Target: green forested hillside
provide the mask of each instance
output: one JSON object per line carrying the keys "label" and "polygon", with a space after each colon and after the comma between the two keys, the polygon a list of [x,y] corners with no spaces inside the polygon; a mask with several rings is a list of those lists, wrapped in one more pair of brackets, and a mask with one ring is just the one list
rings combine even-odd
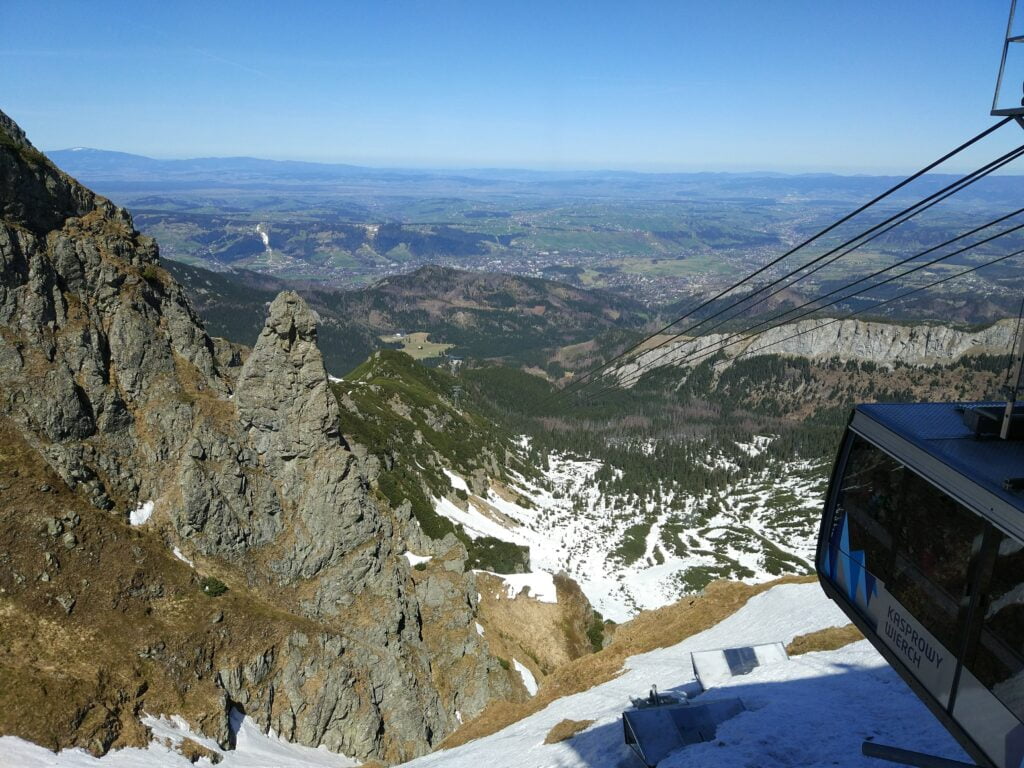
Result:
{"label": "green forested hillside", "polygon": [[510,434],[478,413],[463,397],[456,407],[457,379],[440,370],[426,368],[404,353],[386,350],[374,354],[345,378],[331,384],[342,410],[341,429],[346,440],[364,447],[379,459],[381,469],[376,488],[395,507],[408,502],[423,531],[434,540],[453,533],[468,548],[470,566],[503,573],[522,571],[529,566],[529,552],[518,546],[490,537],[470,538],[460,525],[436,513],[432,499],[453,496],[464,502],[468,494],[453,487],[444,470],[453,471],[484,490],[487,478],[505,481],[510,468],[521,475],[533,475],[535,471],[512,450]]}

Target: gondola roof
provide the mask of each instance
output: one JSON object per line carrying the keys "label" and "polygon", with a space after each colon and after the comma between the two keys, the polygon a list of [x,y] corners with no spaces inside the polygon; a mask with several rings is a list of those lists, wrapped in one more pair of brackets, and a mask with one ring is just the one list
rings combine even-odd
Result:
{"label": "gondola roof", "polygon": [[[997,435],[978,435],[971,425],[971,414],[965,411],[984,409],[990,414],[1003,408],[1004,403],[926,403],[904,404],[879,403],[858,405],[852,423],[853,429],[981,513],[1016,511],[1018,519],[1013,527],[1024,526],[1024,493],[1006,485],[1024,477],[1024,440],[1001,440]],[[970,485],[976,486],[975,492],[965,493]]]}

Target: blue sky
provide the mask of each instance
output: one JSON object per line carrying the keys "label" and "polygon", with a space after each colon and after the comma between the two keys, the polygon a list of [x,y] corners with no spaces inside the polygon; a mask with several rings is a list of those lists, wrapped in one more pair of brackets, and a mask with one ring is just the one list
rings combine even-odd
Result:
{"label": "blue sky", "polygon": [[986,126],[1008,7],[1008,0],[677,0],[673,2],[393,2],[93,2],[1,0],[0,10],[0,107],[21,124],[41,149],[87,146],[164,157],[238,155],[404,166],[900,172],[915,168]]}

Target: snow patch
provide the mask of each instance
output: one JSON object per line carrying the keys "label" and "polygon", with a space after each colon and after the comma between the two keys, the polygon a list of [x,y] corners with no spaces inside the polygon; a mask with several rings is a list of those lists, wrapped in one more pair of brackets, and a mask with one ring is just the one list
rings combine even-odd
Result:
{"label": "snow patch", "polygon": [[757,435],[752,438],[750,443],[735,442],[738,448],[751,457],[756,457],[763,453],[775,438],[771,436],[765,436]]}
{"label": "snow patch", "polygon": [[484,629],[480,623],[476,621],[475,626],[476,632],[477,632],[479,636],[484,637]]}
{"label": "snow patch", "polygon": [[414,554],[410,551],[406,551],[403,555],[408,561],[411,567],[416,565],[430,562],[432,558],[431,556],[422,556]]}
{"label": "snow patch", "polygon": [[514,658],[512,659],[514,667],[519,673],[522,679],[524,685],[531,697],[535,696],[538,689],[538,685],[534,676],[527,667]]}
{"label": "snow patch", "polygon": [[186,557],[176,545],[172,550],[175,557],[181,561],[194,568],[194,562]]}
{"label": "snow patch", "polygon": [[447,476],[451,484],[454,489],[469,492],[469,487],[463,478],[447,469],[443,469],[444,474]]}
{"label": "snow patch", "polygon": [[132,526],[139,526],[144,524],[151,518],[154,508],[154,501],[147,501],[131,512],[129,516],[129,521]]}
{"label": "snow patch", "polygon": [[505,526],[484,514],[473,504],[469,504],[466,511],[462,510],[447,498],[433,499],[435,511],[439,514],[463,526],[466,533],[470,538],[475,539],[487,536],[495,537],[504,541],[516,541],[516,539]]}
{"label": "snow patch", "polygon": [[[514,599],[526,589],[529,588],[529,596],[539,602],[552,603],[557,603],[557,591],[552,574],[542,571],[536,571],[531,573],[519,574],[491,574],[503,580],[507,589],[507,595],[508,599]],[[490,573],[485,571],[475,571],[479,572]]]}

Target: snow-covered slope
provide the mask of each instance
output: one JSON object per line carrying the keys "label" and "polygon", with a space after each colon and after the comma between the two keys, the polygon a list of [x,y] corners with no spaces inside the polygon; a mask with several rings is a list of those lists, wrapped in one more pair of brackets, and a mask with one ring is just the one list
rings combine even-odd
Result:
{"label": "snow-covered slope", "polygon": [[[789,436],[752,435],[745,426],[703,435],[672,432],[655,438],[626,433],[589,445],[592,455],[565,453],[562,441],[539,435],[513,437],[469,391],[458,409],[450,393],[467,385],[442,370],[426,368],[391,350],[376,354],[344,380],[334,383],[349,441],[375,447],[382,470],[376,484],[396,509],[407,502],[427,539],[441,541],[450,532],[464,542],[471,568],[508,573],[526,566],[552,573],[564,571],[580,584],[591,603],[606,617],[621,622],[641,611],[666,605],[719,579],[765,581],[789,573],[808,573],[828,468],[800,460]],[[430,555],[426,541],[414,555]]]}
{"label": "snow-covered slope", "polygon": [[[747,475],[725,455],[706,457],[709,466],[724,466],[735,473],[727,489],[697,494],[680,489],[669,479],[662,484],[659,500],[640,503],[635,497],[602,490],[596,478],[602,462],[553,453],[542,480],[534,482],[512,472],[514,493],[500,493],[492,486],[485,496],[470,496],[465,511],[447,499],[434,499],[436,512],[463,525],[471,536],[491,536],[530,547],[531,567],[551,572],[565,571],[578,582],[593,605],[606,617],[620,622],[629,619],[640,610],[657,608],[697,591],[716,578],[732,578],[752,582],[764,582],[785,573],[807,573],[812,569],[817,524],[827,469],[807,462],[792,461]],[[736,447],[746,454],[761,452],[772,438],[760,437]],[[466,488],[464,480],[447,470],[454,488]],[[514,500],[517,495],[529,501],[526,506]]]}
{"label": "snow-covered slope", "polygon": [[[768,768],[798,766],[874,766],[878,764],[860,755],[860,745],[864,738],[964,760],[960,748],[868,643],[863,641],[836,651],[812,653],[795,657],[786,663],[759,668],[701,696],[712,698],[740,696],[747,710],[719,727],[715,741],[683,748],[661,763],[662,768],[700,765],[709,768]],[[411,768],[474,768],[485,763],[490,768],[613,768],[635,768],[641,764],[623,742],[620,716],[630,697],[644,694],[653,683],[663,692],[694,689],[694,678],[689,655],[692,651],[779,641],[788,642],[796,635],[847,623],[844,615],[825,598],[817,584],[779,585],[757,596],[723,622],[672,647],[629,658],[622,676],[582,693],[557,700],[543,710],[492,735],[451,750],[438,752],[405,764]],[[549,730],[564,719],[596,721],[587,729],[565,742],[544,745]]]}
{"label": "snow-covered slope", "polygon": [[218,768],[350,768],[360,763],[323,749],[314,749],[282,741],[272,734],[265,734],[248,718],[235,709],[230,720],[237,741],[235,750],[221,750],[215,742],[193,733],[182,718],[144,716],[143,721],[152,731],[153,741],[146,749],[130,748],[112,751],[102,758],[95,758],[83,750],[66,750],[56,754],[42,747],[12,736],[0,737],[0,766],[12,768],[187,768],[213,765],[208,757],[202,757],[194,764],[178,750],[185,738],[219,756]]}

